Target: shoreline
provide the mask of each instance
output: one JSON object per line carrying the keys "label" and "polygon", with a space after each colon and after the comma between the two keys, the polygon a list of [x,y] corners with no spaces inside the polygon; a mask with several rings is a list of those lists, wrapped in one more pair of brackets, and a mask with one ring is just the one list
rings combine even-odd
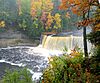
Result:
{"label": "shoreline", "polygon": [[17,46],[28,46],[35,47],[39,45],[40,43],[40,41],[38,40],[30,41],[32,40],[24,39],[0,39],[0,48],[12,47]]}

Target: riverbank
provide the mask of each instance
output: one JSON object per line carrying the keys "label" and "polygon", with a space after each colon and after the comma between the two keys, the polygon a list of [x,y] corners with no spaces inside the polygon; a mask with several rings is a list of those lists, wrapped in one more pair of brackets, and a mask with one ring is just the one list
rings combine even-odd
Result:
{"label": "riverbank", "polygon": [[10,46],[31,46],[35,47],[39,45],[40,41],[39,40],[35,40],[33,41],[29,39],[0,39],[0,48],[2,48]]}
{"label": "riverbank", "polygon": [[35,47],[39,45],[40,41],[41,40],[35,40],[31,38],[31,39],[26,35],[16,29],[9,28],[7,29],[4,30],[6,31],[0,32],[0,48],[4,47],[13,46],[25,46],[23,45],[30,46],[34,46]]}

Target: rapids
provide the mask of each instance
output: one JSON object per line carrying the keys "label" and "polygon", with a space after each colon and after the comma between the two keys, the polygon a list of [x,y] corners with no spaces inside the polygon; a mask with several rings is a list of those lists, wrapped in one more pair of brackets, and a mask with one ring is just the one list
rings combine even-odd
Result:
{"label": "rapids", "polygon": [[36,47],[22,46],[16,46],[14,47],[0,48],[0,63],[5,63],[16,66],[23,67],[27,67],[29,71],[33,74],[32,78],[34,79],[32,80],[39,79],[40,75],[42,75],[42,73],[41,73],[43,69],[47,66],[48,61],[47,60],[47,56],[48,58],[49,54],[47,50],[40,47]]}
{"label": "rapids", "polygon": [[30,70],[30,72],[32,75],[32,79],[34,80],[38,80],[39,78],[42,74],[43,69],[47,67],[48,65],[48,57],[54,55],[59,55],[63,53],[59,51],[54,50],[56,51],[51,50],[51,51],[44,48],[43,49],[41,45],[40,45],[36,47],[26,46],[16,46],[12,47],[0,48],[0,64],[6,64],[6,66],[7,66],[11,65],[17,67],[15,66],[20,67],[26,67],[29,72]]}

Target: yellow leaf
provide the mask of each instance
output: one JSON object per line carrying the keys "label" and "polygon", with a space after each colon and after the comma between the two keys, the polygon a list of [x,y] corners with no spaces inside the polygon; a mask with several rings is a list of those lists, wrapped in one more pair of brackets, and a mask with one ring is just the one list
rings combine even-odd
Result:
{"label": "yellow leaf", "polygon": [[0,23],[0,27],[5,27],[5,21],[1,21]]}

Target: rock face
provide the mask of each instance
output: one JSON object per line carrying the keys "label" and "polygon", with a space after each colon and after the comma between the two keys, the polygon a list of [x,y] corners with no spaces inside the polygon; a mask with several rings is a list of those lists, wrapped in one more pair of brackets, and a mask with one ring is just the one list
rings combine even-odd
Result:
{"label": "rock face", "polygon": [[14,46],[17,45],[31,45],[34,46],[32,45],[37,46],[36,42],[34,45],[33,43],[35,42],[32,41],[25,35],[19,31],[18,30],[9,28],[9,30],[8,28],[5,32],[1,32],[0,35],[0,47]]}

